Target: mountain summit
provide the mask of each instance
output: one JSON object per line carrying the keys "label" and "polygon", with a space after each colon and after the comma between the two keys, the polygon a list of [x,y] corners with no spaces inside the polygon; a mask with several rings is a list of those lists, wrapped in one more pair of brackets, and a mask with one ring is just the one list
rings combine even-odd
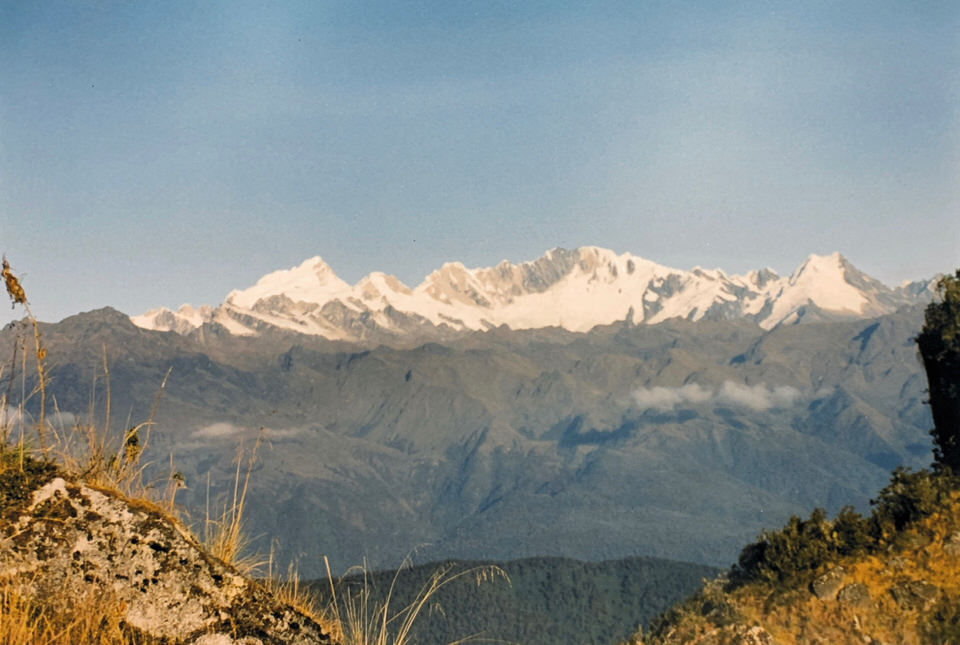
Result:
{"label": "mountain summit", "polygon": [[207,323],[216,323],[235,335],[254,335],[274,327],[338,340],[357,341],[489,329],[505,325],[513,329],[556,327],[579,332],[618,321],[653,324],[670,319],[748,319],[766,329],[799,321],[875,316],[930,299],[928,283],[913,283],[892,289],[861,272],[837,252],[826,256],[812,255],[788,277],[781,277],[769,268],[738,275],[696,267],[688,271],[670,268],[627,253],[619,255],[607,249],[589,246],[571,250],[556,248],[533,261],[516,264],[504,261],[493,267],[470,269],[458,262],[445,263],[412,289],[393,276],[375,271],[352,286],[340,279],[318,255],[296,267],[267,274],[250,288],[232,291],[220,306],[194,308],[186,305],[175,312],[162,307],[131,318],[136,325],[148,329],[189,333]]}

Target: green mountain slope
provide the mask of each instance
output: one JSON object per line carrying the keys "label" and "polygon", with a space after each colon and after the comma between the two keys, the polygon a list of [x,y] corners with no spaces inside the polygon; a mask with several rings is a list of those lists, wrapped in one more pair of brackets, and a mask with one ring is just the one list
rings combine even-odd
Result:
{"label": "green mountain slope", "polygon": [[[591,563],[559,558],[533,558],[499,563],[471,561],[420,565],[396,572],[382,571],[348,576],[337,583],[340,597],[364,588],[373,589],[373,599],[382,600],[393,585],[390,605],[395,612],[413,602],[420,590],[438,570],[449,570],[450,574],[484,565],[497,564],[509,578],[493,577],[479,583],[473,575],[457,579],[441,589],[416,621],[414,640],[422,645],[445,645],[465,636],[477,634],[486,640],[527,645],[578,645],[611,643],[629,636],[638,626],[629,619],[645,622],[699,586],[703,579],[715,575],[718,570],[706,566],[649,558],[637,558]],[[323,597],[329,597],[329,583],[324,579],[309,584]]]}
{"label": "green mountain slope", "polygon": [[933,464],[930,470],[894,469],[890,482],[871,502],[873,509],[867,518],[846,507],[831,521],[822,509],[815,509],[807,520],[795,516],[780,530],[763,532],[756,541],[745,546],[731,571],[704,585],[701,590],[654,621],[645,643],[667,645],[846,643],[944,645],[960,642],[960,445],[960,270],[939,280],[937,287],[938,297],[925,309],[923,326],[916,340],[924,363],[933,419]]}
{"label": "green mountain slope", "polygon": [[[238,440],[250,446],[262,428],[267,441],[251,479],[248,529],[264,553],[277,538],[279,560],[298,559],[304,575],[319,575],[322,553],[338,563],[396,567],[415,548],[424,559],[505,559],[549,555],[598,560],[641,554],[714,564],[730,563],[746,539],[816,505],[835,510],[847,502],[863,508],[894,465],[924,466],[930,458],[922,372],[912,340],[922,312],[912,309],[874,320],[798,325],[765,331],[747,323],[674,321],[655,326],[611,325],[581,335],[554,329],[520,332],[500,329],[407,349],[349,347],[287,332],[239,339],[208,325],[195,338],[138,329],[117,311],[100,310],[41,327],[53,363],[50,388],[66,423],[88,412],[94,390],[100,417],[104,398],[103,353],[109,364],[113,424],[146,419],[163,375],[172,367],[149,446],[157,478],[166,477],[170,454],[189,485],[178,497],[201,520],[209,488],[213,508],[229,495]],[[15,326],[0,332],[0,356],[12,356],[16,338],[32,332]],[[19,369],[0,375],[0,391],[20,392]]]}

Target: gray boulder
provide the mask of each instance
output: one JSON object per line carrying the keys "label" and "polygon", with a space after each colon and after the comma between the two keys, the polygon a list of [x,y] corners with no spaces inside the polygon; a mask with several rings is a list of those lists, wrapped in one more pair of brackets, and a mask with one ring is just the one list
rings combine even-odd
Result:
{"label": "gray boulder", "polygon": [[917,580],[900,581],[890,588],[890,592],[896,602],[901,608],[909,610],[914,609],[923,609],[930,605],[936,598],[939,593],[939,588],[925,581]]}
{"label": "gray boulder", "polygon": [[812,584],[812,590],[818,599],[823,600],[834,600],[843,585],[845,571],[842,566],[837,566],[817,578]]}
{"label": "gray boulder", "polygon": [[840,590],[837,596],[838,603],[854,607],[865,608],[871,606],[871,598],[868,589],[864,584],[856,582],[845,586]]}
{"label": "gray boulder", "polygon": [[946,554],[955,557],[960,556],[960,531],[954,531],[945,539],[942,550]]}
{"label": "gray boulder", "polygon": [[18,578],[37,597],[80,597],[91,592],[113,595],[122,609],[126,624],[150,640],[198,645],[325,645],[333,642],[327,630],[315,621],[274,599],[266,589],[205,552],[190,533],[160,509],[148,503],[127,501],[114,494],[56,477],[34,492],[30,502],[17,518],[0,526],[0,574]]}

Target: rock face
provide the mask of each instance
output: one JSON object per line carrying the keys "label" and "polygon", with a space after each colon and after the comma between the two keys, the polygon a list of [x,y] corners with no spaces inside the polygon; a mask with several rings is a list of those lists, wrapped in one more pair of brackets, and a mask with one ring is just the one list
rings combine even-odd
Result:
{"label": "rock face", "polygon": [[812,592],[821,600],[832,600],[836,598],[838,593],[843,585],[845,572],[843,567],[837,566],[815,580],[812,585]]}
{"label": "rock face", "polygon": [[956,557],[960,556],[960,531],[953,531],[945,540],[943,546],[943,552],[952,557]]}
{"label": "rock face", "polygon": [[891,593],[898,606],[907,610],[917,610],[926,608],[935,600],[940,591],[937,586],[924,581],[909,580],[896,583],[890,590]]}
{"label": "rock face", "polygon": [[869,591],[866,585],[855,582],[844,587],[838,592],[837,599],[839,603],[855,607],[866,607],[870,606],[871,602]]}
{"label": "rock face", "polygon": [[0,572],[25,581],[39,599],[53,595],[80,596],[91,591],[113,595],[124,613],[124,621],[147,639],[194,645],[315,645],[333,643],[329,634],[320,624],[275,600],[265,589],[206,553],[191,535],[157,508],[147,503],[126,501],[113,494],[82,484],[73,484],[58,476],[34,492],[32,499],[17,519],[4,524],[0,542]]}

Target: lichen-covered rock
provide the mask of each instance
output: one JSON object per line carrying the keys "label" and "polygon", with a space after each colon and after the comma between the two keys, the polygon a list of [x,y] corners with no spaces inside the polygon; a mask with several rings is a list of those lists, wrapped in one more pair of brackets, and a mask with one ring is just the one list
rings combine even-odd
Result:
{"label": "lichen-covered rock", "polygon": [[759,626],[752,626],[741,632],[740,636],[742,645],[777,645],[775,639],[763,628]]}
{"label": "lichen-covered rock", "polygon": [[845,573],[843,567],[837,566],[817,578],[811,585],[813,593],[821,600],[831,600],[835,599],[843,584]]}
{"label": "lichen-covered rock", "polygon": [[953,557],[960,556],[960,531],[953,531],[945,540],[942,549],[944,553]]}
{"label": "lichen-covered rock", "polygon": [[116,495],[57,477],[34,492],[31,501],[17,519],[3,524],[0,536],[0,573],[23,580],[40,598],[55,593],[81,595],[94,588],[113,595],[123,609],[125,623],[149,638],[193,645],[315,645],[332,643],[329,635],[320,624],[275,600],[264,588],[238,574],[234,569],[207,554],[187,531],[160,510],[146,503],[125,501]]}
{"label": "lichen-covered rock", "polygon": [[939,588],[927,582],[918,580],[899,581],[890,588],[890,592],[897,604],[904,609],[923,609],[930,605],[937,597],[939,593]]}
{"label": "lichen-covered rock", "polygon": [[768,631],[759,625],[730,625],[722,627],[718,627],[693,637],[683,637],[673,638],[669,634],[663,642],[670,645],[778,645],[778,643]]}
{"label": "lichen-covered rock", "polygon": [[867,586],[858,582],[844,586],[837,595],[837,601],[841,604],[853,607],[869,607],[872,603],[871,598]]}

